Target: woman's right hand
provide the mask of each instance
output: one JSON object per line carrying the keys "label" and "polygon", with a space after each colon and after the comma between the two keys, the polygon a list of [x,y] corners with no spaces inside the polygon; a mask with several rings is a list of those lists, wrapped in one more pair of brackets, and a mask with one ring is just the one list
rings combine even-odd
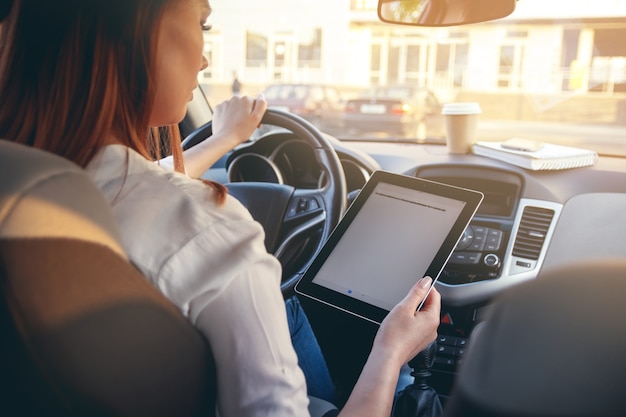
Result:
{"label": "woman's right hand", "polygon": [[[358,380],[348,400],[338,416],[343,417],[388,417],[391,411],[400,368],[424,349],[437,337],[437,330],[440,320],[441,297],[434,287],[428,295],[432,279],[426,276],[413,286],[406,297],[396,305],[382,322],[375,338],[371,352]],[[428,293],[426,300],[420,311],[416,311],[418,306]]]}
{"label": "woman's right hand", "polygon": [[375,338],[372,353],[387,355],[387,358],[397,360],[400,367],[406,363],[429,345],[437,336],[437,330],[440,320],[441,297],[437,290],[433,287],[420,311],[416,311],[420,303],[426,295],[432,282],[431,277],[424,277],[413,286],[407,295],[399,304],[394,307],[383,321]]}

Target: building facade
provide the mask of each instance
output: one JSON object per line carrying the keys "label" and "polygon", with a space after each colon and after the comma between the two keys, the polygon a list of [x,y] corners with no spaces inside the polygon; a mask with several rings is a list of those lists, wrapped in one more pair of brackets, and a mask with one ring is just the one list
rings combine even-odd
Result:
{"label": "building facade", "polygon": [[588,95],[618,98],[626,93],[626,0],[521,0],[512,16],[491,23],[443,28],[424,28],[381,24],[376,15],[377,0],[327,0],[303,1],[265,0],[262,4],[249,0],[214,1],[214,30],[206,34],[206,53],[211,65],[200,77],[200,82],[212,85],[214,91],[229,85],[235,72],[247,87],[246,92],[253,94],[270,84],[280,82],[324,83],[338,86],[349,95],[369,85],[400,84],[406,83],[429,87],[444,101],[458,98],[459,94],[489,95],[536,95],[536,106],[552,106],[559,96]]}

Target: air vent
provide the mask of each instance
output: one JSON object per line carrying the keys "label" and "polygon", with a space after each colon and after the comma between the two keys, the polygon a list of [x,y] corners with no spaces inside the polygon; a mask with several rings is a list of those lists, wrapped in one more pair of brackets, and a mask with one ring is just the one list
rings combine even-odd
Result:
{"label": "air vent", "polygon": [[528,206],[524,210],[512,253],[515,256],[531,260],[537,260],[541,251],[546,235],[555,212],[550,209]]}

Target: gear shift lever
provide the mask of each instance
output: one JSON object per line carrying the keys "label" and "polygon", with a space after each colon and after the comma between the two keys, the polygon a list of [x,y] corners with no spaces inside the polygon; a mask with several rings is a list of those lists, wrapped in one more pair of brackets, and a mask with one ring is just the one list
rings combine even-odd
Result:
{"label": "gear shift lever", "polygon": [[427,380],[431,375],[429,370],[432,366],[434,362],[436,354],[437,346],[436,342],[433,342],[407,363],[414,370],[410,373],[414,378],[414,385],[420,388],[429,388]]}
{"label": "gear shift lever", "polygon": [[442,415],[442,405],[439,399],[437,392],[428,384],[427,380],[431,375],[429,370],[433,364],[437,349],[437,342],[433,342],[407,363],[414,370],[410,373],[414,378],[414,382],[403,390],[396,399],[392,412],[392,417],[437,417]]}

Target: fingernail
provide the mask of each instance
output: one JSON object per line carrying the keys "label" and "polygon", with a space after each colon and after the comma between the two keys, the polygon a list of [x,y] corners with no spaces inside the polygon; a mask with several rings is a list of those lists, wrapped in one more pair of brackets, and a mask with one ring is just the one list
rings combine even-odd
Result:
{"label": "fingernail", "polygon": [[431,278],[427,276],[428,277],[423,277],[418,283],[418,285],[422,288],[428,288],[430,285],[432,281],[432,279]]}

